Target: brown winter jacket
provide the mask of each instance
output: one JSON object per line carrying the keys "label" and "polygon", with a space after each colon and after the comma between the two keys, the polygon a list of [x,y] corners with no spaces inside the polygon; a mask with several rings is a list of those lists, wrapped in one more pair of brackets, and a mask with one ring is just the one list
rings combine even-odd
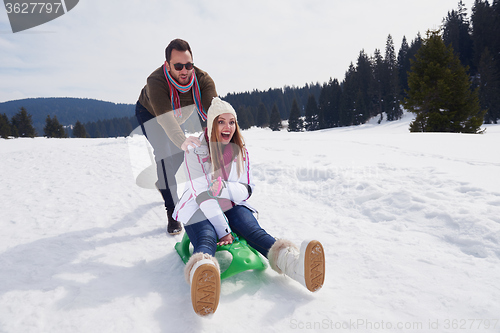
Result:
{"label": "brown winter jacket", "polygon": [[[166,77],[163,71],[163,65],[150,74],[144,87],[139,97],[139,103],[143,105],[153,116],[157,117],[157,121],[164,129],[171,141],[180,148],[186,138],[183,131],[179,125],[185,122],[193,112],[195,108],[184,108],[194,104],[192,89],[186,93],[179,93],[179,96],[182,109],[182,117],[174,117],[172,110],[172,105],[170,99],[170,92]],[[213,98],[217,96],[215,84],[210,76],[205,72],[196,67],[194,67],[200,89],[202,102],[205,112],[207,112]]]}

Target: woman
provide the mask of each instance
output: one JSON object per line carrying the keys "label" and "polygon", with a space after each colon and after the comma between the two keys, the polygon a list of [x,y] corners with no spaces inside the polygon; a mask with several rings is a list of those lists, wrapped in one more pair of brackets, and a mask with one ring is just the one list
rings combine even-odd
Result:
{"label": "woman", "polygon": [[319,241],[304,241],[300,249],[289,241],[275,238],[262,229],[253,214],[254,210],[247,202],[251,195],[255,186],[251,172],[250,161],[237,120],[236,112],[230,104],[216,97],[212,100],[207,119],[207,130],[200,139],[201,146],[189,148],[185,156],[185,168],[188,180],[186,190],[176,207],[173,215],[175,219],[182,222],[194,248],[193,253],[185,268],[186,279],[191,286],[191,295],[194,311],[200,315],[212,314],[218,306],[220,291],[220,268],[215,256],[217,245],[231,244],[234,240],[231,231],[246,239],[249,245],[258,251],[269,260],[270,266],[280,274],[285,274],[304,285],[309,290],[313,292],[321,288],[324,281],[325,263],[323,248]]}

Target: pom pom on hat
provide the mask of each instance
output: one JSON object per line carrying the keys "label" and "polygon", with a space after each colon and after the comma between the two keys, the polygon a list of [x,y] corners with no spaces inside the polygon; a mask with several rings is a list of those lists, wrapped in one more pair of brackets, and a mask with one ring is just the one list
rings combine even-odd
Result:
{"label": "pom pom on hat", "polygon": [[208,110],[207,119],[208,136],[210,137],[212,132],[212,128],[214,120],[220,115],[226,113],[232,113],[237,121],[237,115],[234,109],[229,103],[222,100],[218,97],[214,97],[212,101],[210,106]]}

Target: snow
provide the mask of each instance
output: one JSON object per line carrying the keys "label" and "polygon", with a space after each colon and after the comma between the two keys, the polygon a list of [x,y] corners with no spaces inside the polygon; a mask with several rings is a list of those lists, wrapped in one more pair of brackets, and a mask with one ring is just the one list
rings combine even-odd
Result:
{"label": "snow", "polygon": [[257,188],[250,202],[259,209],[259,221],[273,236],[290,239],[299,245],[303,239],[316,238],[324,244],[327,261],[326,280],[322,290],[313,294],[291,279],[277,274],[271,269],[244,272],[223,281],[221,299],[217,312],[209,318],[198,317],[192,310],[189,289],[183,275],[183,264],[173,247],[182,236],[166,236],[165,217],[159,192],[136,186],[137,164],[133,161],[140,137],[109,139],[48,139],[44,138],[0,140],[0,226],[0,332],[234,332],[356,331],[433,332],[500,332],[500,156],[498,152],[500,125],[489,125],[484,135],[409,133],[410,115],[399,121],[376,124],[378,119],[361,126],[300,133],[277,132],[253,128],[244,133],[252,161]]}

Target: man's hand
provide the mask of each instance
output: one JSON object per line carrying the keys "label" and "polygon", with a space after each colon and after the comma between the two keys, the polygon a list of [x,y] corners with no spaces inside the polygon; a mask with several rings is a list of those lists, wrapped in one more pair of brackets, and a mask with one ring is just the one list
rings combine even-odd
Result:
{"label": "man's hand", "polygon": [[188,136],[181,146],[181,149],[189,154],[188,149],[191,147],[195,148],[200,146],[201,144],[200,140],[196,137],[192,136],[189,137]]}
{"label": "man's hand", "polygon": [[220,239],[219,238],[219,243],[218,241],[217,245],[223,245],[232,244],[234,239],[231,233],[228,234]]}

